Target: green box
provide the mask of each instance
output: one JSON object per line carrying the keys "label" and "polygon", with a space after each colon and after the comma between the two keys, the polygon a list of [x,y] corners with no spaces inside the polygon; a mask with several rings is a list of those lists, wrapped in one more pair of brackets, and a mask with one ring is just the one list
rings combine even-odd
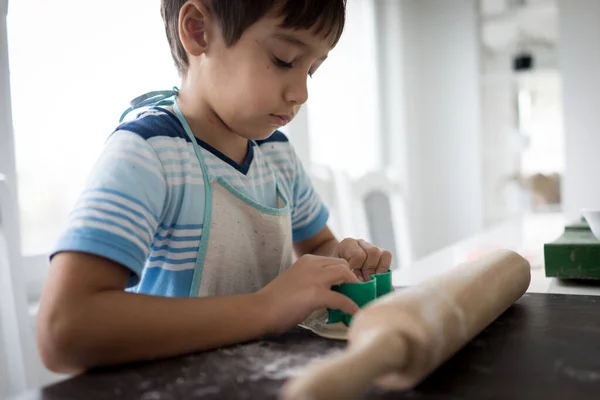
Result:
{"label": "green box", "polygon": [[554,241],[544,245],[544,260],[546,276],[564,279],[600,279],[600,242],[592,233],[586,221],[582,219],[566,226],[564,232],[559,238]]}

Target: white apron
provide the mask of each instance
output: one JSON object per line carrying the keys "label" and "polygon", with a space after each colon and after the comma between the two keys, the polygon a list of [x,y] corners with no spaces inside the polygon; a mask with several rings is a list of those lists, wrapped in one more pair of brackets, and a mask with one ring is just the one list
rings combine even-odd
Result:
{"label": "white apron", "polygon": [[264,287],[292,264],[293,254],[291,212],[289,203],[282,191],[275,170],[270,171],[275,174],[278,200],[278,209],[262,206],[220,178],[213,179],[209,175],[199,146],[188,124],[175,101],[174,106],[175,113],[182,124],[193,146],[203,173],[205,188],[206,201],[203,230],[190,292],[190,296],[216,296],[253,293]]}

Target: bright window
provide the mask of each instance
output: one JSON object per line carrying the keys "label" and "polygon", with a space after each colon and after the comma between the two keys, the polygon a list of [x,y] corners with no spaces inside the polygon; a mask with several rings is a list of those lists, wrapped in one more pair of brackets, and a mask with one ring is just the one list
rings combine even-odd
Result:
{"label": "bright window", "polygon": [[310,136],[311,159],[314,163],[345,171],[354,176],[360,176],[366,172],[381,168],[381,138],[379,122],[379,94],[377,68],[378,60],[376,52],[375,9],[375,1],[349,0],[347,6],[347,20],[342,38],[327,60],[309,82],[308,121]]}
{"label": "bright window", "polygon": [[527,146],[523,153],[521,164],[521,173],[527,176],[539,173],[547,174],[558,173],[563,173],[565,161],[562,106],[562,95],[560,75],[558,71],[544,71],[536,73],[524,74],[519,78],[519,109],[521,118],[520,125],[521,132],[527,139]]}
{"label": "bright window", "polygon": [[23,252],[27,255],[44,253],[50,250],[58,236],[61,227],[105,141],[116,125],[129,100],[149,90],[170,88],[179,82],[170,54],[159,10],[160,0],[104,0],[100,2],[83,2],[79,0],[19,0],[10,2],[8,17],[9,51],[11,74],[12,100]]}

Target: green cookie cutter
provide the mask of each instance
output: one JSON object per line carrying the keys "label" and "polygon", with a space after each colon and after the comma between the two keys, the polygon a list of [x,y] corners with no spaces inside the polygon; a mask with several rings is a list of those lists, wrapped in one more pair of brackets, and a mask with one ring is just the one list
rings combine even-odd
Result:
{"label": "green cookie cutter", "polygon": [[[373,300],[389,293],[393,290],[391,270],[387,272],[373,275],[369,281],[363,282],[344,284],[337,286],[333,286],[332,290],[340,293],[350,298],[361,308]],[[339,310],[328,309],[328,323],[333,323],[342,322],[347,326],[351,324],[352,316]]]}

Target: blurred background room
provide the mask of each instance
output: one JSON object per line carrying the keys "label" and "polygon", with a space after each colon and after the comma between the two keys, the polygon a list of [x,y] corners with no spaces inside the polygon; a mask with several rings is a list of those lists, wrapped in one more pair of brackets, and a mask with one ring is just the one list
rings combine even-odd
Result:
{"label": "blurred background room", "polygon": [[[393,251],[399,271],[447,246],[523,216],[569,220],[578,218],[581,207],[600,208],[600,187],[593,178],[600,167],[600,0],[348,0],[346,29],[338,46],[308,84],[310,97],[301,114],[283,131],[289,136],[321,196],[331,210],[331,226],[338,237],[361,236]],[[110,0],[83,3],[77,0],[0,0],[3,13],[0,46],[0,298],[0,398],[62,378],[43,369],[34,342],[36,305],[48,270],[48,255],[89,172],[129,100],[146,91],[172,88],[179,83],[164,33],[157,0]]]}

